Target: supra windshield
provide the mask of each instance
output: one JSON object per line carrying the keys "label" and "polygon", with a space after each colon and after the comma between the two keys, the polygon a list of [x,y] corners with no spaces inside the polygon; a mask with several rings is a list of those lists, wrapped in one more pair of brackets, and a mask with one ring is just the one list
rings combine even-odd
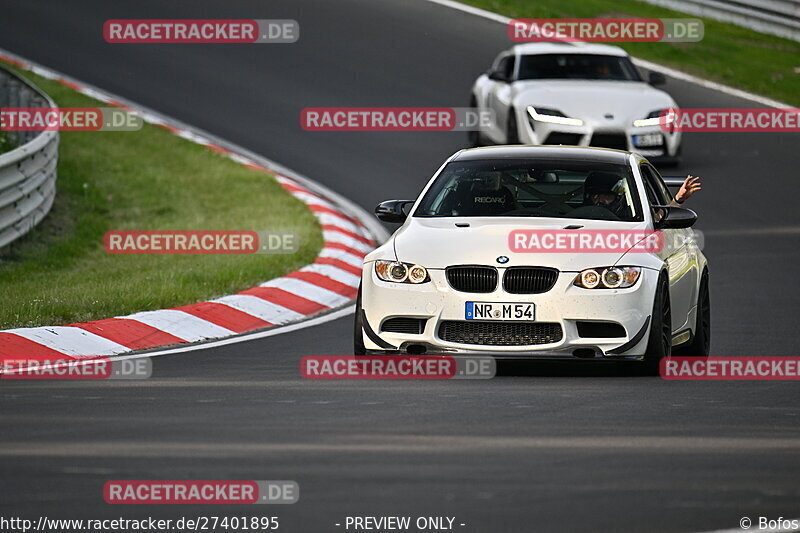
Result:
{"label": "supra windshield", "polygon": [[547,217],[623,221],[639,221],[643,220],[635,184],[628,166],[619,164],[586,161],[530,160],[478,160],[449,163],[425,194],[413,216],[420,217]]}
{"label": "supra windshield", "polygon": [[581,79],[635,81],[642,81],[637,69],[627,57],[586,54],[540,54],[521,56],[520,61],[518,79],[523,80],[548,79]]}

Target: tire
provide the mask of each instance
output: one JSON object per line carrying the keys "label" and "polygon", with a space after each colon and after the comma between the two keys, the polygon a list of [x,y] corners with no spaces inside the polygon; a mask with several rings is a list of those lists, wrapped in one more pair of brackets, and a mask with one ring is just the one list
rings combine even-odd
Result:
{"label": "tire", "polygon": [[354,323],[354,355],[366,355],[366,349],[363,340],[362,309],[361,305],[362,297],[362,293],[361,286],[359,286],[358,294],[356,304]]}
{"label": "tire", "polygon": [[695,330],[692,340],[684,346],[675,351],[675,355],[690,357],[708,357],[710,352],[711,312],[709,285],[709,275],[706,269],[702,275],[697,302],[697,314]]}
{"label": "tire", "polygon": [[659,279],[655,296],[647,347],[644,358],[649,371],[657,375],[661,359],[671,355],[672,340],[671,321],[671,308],[669,296],[669,285],[666,277],[663,273]]}
{"label": "tire", "polygon": [[681,143],[676,151],[676,153],[674,157],[674,164],[675,166],[679,166],[681,164],[682,160],[682,141]]}
{"label": "tire", "polygon": [[507,122],[506,141],[506,145],[513,145],[520,144],[519,136],[518,132],[516,115],[515,111],[512,107],[509,111]]}
{"label": "tire", "polygon": [[[475,130],[471,130],[467,132],[467,140],[468,146],[472,148],[479,147],[483,145],[480,129]],[[473,95],[470,99],[470,108],[477,109],[477,101]]]}
{"label": "tire", "polygon": [[469,148],[476,148],[482,146],[482,143],[480,137],[480,132],[478,131],[472,130],[467,132],[467,144]]}
{"label": "tire", "polygon": [[681,164],[682,160],[682,144],[678,146],[675,156],[665,156],[660,166],[668,168],[672,168],[677,167]]}

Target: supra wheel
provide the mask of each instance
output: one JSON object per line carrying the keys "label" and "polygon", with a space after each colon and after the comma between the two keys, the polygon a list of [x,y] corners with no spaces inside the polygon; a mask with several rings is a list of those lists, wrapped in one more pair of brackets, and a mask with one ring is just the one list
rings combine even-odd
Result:
{"label": "supra wheel", "polygon": [[[467,133],[468,147],[479,147],[483,145],[481,133],[479,126],[478,129],[468,131]],[[477,102],[474,95],[470,99],[470,109],[477,109]]]}
{"label": "supra wheel", "polygon": [[678,146],[678,147],[674,156],[665,156],[665,160],[661,164],[661,166],[666,167],[676,167],[680,165],[682,160],[682,144]]}
{"label": "supra wheel", "polygon": [[664,274],[659,279],[654,302],[650,330],[645,356],[645,361],[652,372],[657,373],[661,359],[670,356],[672,344],[671,309],[669,294],[669,284]]}
{"label": "supra wheel", "polygon": [[480,132],[475,130],[471,130],[467,132],[467,143],[469,148],[474,148],[482,146],[480,138]]}
{"label": "supra wheel", "polygon": [[354,324],[354,355],[366,355],[366,351],[363,340],[363,332],[361,304],[362,296],[361,285],[359,288],[356,304]]}
{"label": "supra wheel", "polygon": [[675,355],[698,357],[708,357],[710,352],[711,330],[711,312],[709,282],[709,275],[707,270],[703,272],[698,295],[696,325],[692,341],[685,346],[675,351]]}
{"label": "supra wheel", "polygon": [[506,140],[506,144],[511,145],[515,145],[520,143],[519,138],[517,123],[516,114],[513,108],[510,108],[508,114],[507,125]]}

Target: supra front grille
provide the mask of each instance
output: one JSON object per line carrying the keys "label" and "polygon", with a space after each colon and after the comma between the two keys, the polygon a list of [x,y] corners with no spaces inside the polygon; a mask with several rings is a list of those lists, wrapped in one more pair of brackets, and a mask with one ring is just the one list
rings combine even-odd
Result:
{"label": "supra front grille", "polygon": [[616,149],[623,150],[628,150],[628,145],[625,134],[609,133],[595,133],[591,139],[590,146]]}
{"label": "supra front grille", "polygon": [[583,135],[581,134],[558,132],[552,132],[547,137],[544,144],[549,145],[578,145]]}
{"label": "supra front grille", "polygon": [[503,277],[503,287],[506,292],[514,294],[535,294],[547,292],[553,287],[557,280],[558,276],[558,271],[550,268],[518,266],[520,267],[511,267],[506,270]]}
{"label": "supra front grille", "polygon": [[522,346],[555,343],[562,339],[562,327],[557,323],[496,322],[452,321],[442,321],[439,327],[439,336],[443,341],[464,344],[500,346]]}
{"label": "supra front grille", "polygon": [[427,319],[408,317],[395,317],[385,320],[381,326],[381,331],[386,332],[413,334],[423,334]]}
{"label": "supra front grille", "polygon": [[492,292],[496,289],[498,280],[498,273],[495,267],[487,266],[473,266],[465,265],[463,266],[454,266],[446,268],[446,276],[451,287],[457,291],[475,293],[487,293]]}
{"label": "supra front grille", "polygon": [[578,321],[577,326],[578,336],[586,338],[611,338],[626,337],[626,331],[622,325],[614,322],[604,322]]}

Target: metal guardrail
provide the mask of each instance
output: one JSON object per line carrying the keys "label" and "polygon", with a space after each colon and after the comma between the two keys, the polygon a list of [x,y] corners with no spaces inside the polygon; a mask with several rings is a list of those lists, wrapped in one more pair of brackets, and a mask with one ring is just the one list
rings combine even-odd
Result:
{"label": "metal guardrail", "polygon": [[800,42],[800,0],[642,0],[648,3],[690,14],[731,23],[752,29],[762,33],[771,34]]}
{"label": "metal guardrail", "polygon": [[[0,249],[28,232],[44,218],[52,206],[55,197],[59,136],[58,131],[6,132],[15,148],[8,152],[0,154]],[[33,84],[10,71],[0,67],[0,107],[56,107],[52,99]]]}

